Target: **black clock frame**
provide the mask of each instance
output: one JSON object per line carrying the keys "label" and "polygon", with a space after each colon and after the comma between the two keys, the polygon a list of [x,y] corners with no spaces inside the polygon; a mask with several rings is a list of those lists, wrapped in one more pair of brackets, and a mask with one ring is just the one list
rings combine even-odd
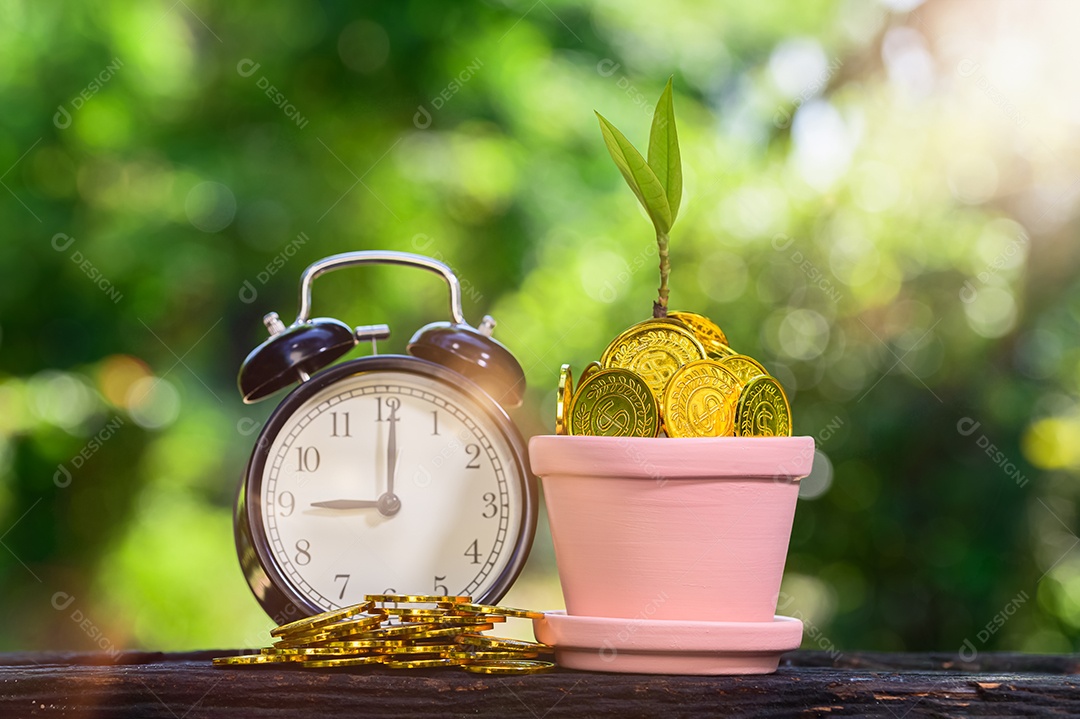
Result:
{"label": "black clock frame", "polygon": [[511,449],[522,492],[521,530],[515,542],[509,562],[488,590],[473,600],[483,603],[495,603],[506,593],[522,570],[530,552],[536,529],[538,508],[538,492],[536,480],[529,469],[527,446],[516,426],[503,408],[472,380],[431,361],[405,355],[378,355],[349,360],[313,375],[286,396],[274,410],[260,433],[239,488],[234,519],[234,534],[241,567],[251,590],[265,611],[278,625],[324,611],[321,607],[295,590],[272,556],[262,520],[260,493],[249,491],[262,477],[271,446],[287,420],[309,399],[324,388],[347,377],[373,372],[396,371],[421,375],[443,382],[469,395],[503,435]]}

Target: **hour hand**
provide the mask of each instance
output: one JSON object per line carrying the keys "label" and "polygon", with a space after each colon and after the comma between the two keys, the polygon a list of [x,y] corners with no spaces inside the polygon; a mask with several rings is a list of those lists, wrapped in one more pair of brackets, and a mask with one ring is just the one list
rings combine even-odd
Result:
{"label": "hour hand", "polygon": [[354,509],[377,508],[380,503],[376,500],[361,500],[338,499],[310,503],[310,507],[333,509]]}

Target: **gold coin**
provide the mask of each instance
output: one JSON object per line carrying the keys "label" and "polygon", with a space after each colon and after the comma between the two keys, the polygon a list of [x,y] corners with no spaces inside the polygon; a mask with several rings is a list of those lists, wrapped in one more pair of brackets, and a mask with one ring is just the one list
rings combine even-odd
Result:
{"label": "gold coin", "polygon": [[669,311],[667,317],[682,323],[694,333],[707,352],[717,347],[728,347],[727,337],[721,328],[711,320],[700,314],[682,311]]}
{"label": "gold coin", "polygon": [[719,360],[720,364],[734,374],[740,382],[744,386],[751,380],[759,376],[768,376],[768,373],[763,366],[751,357],[743,355],[733,355]]}
{"label": "gold coin", "polygon": [[326,637],[317,636],[313,638],[293,639],[286,639],[274,643],[273,648],[297,648],[309,646],[343,646],[351,643],[384,640],[388,637],[411,637],[420,631],[412,629],[404,633],[384,633],[383,629],[338,636],[334,635]]}
{"label": "gold coin", "polygon": [[471,602],[472,598],[470,596],[462,595],[457,596],[449,595],[410,595],[388,594],[367,594],[364,599],[372,602],[385,603],[437,603],[444,602],[448,603]]}
{"label": "gold coin", "polygon": [[363,650],[405,646],[406,640],[376,639],[363,639],[361,640],[352,640],[328,641],[312,649],[322,649],[338,651],[345,653]]}
{"label": "gold coin", "polygon": [[386,625],[364,632],[358,633],[352,638],[356,640],[371,639],[396,638],[404,638],[419,635],[431,629],[431,624],[425,623],[411,623],[406,623]]}
{"label": "gold coin", "polygon": [[291,640],[287,639],[279,641],[273,643],[272,648],[280,650],[283,649],[290,649],[303,648],[311,646],[327,646],[353,638],[350,634],[349,637],[343,638],[316,639],[314,640],[305,639],[297,640]]}
{"label": "gold coin", "polygon": [[473,604],[462,603],[454,605],[453,611],[466,611],[481,614],[493,614],[519,618],[536,619],[541,619],[545,616],[543,612],[491,605]]}
{"label": "gold coin", "polygon": [[305,647],[289,648],[267,647],[261,649],[261,653],[268,655],[297,656],[303,655],[314,656],[342,656],[353,655],[359,653],[354,649],[342,647],[321,646],[319,647]]}
{"label": "gold coin", "polygon": [[479,651],[453,651],[446,654],[450,657],[471,660],[477,662],[497,660],[509,660],[532,659],[539,657],[539,652],[529,651],[493,650],[491,651],[477,650]]}
{"label": "gold coin", "polygon": [[413,617],[412,621],[417,623],[436,624],[448,626],[452,625],[459,626],[467,626],[478,623],[506,623],[507,617],[502,615],[488,614],[463,614],[459,615],[444,615],[437,617]]}
{"label": "gold coin", "polygon": [[717,346],[709,350],[708,349],[706,354],[707,358],[721,361],[729,357],[735,356],[739,354],[727,346]]}
{"label": "gold coin", "polygon": [[585,366],[579,379],[579,383],[584,381],[589,376],[602,368],[601,364],[595,360]]}
{"label": "gold coin", "polygon": [[522,640],[482,635],[474,635],[470,634],[456,637],[456,643],[482,647],[486,649],[493,649],[515,651],[535,651],[543,653],[553,651],[553,648],[548,645]]}
{"label": "gold coin", "polygon": [[289,632],[290,636],[309,633],[332,632],[340,633],[350,630],[354,631],[377,627],[388,618],[388,610],[378,609],[371,614],[357,615],[332,623],[319,626],[303,632]]}
{"label": "gold coin", "polygon": [[573,380],[571,366],[563,363],[560,370],[556,402],[556,415],[555,434],[564,435],[568,434],[567,425],[573,393]]}
{"label": "gold coin", "polygon": [[428,645],[411,645],[399,647],[387,647],[376,650],[378,654],[388,655],[421,654],[433,654],[440,655],[459,650],[458,644],[430,644]]}
{"label": "gold coin", "polygon": [[457,636],[468,633],[486,631],[494,628],[494,623],[487,623],[483,624],[477,624],[434,628],[415,635],[415,638],[426,638],[452,636]]}
{"label": "gold coin", "polygon": [[735,424],[736,410],[741,384],[734,374],[714,360],[704,359],[686,364],[674,374],[669,382],[664,395],[664,415],[665,429],[669,437],[715,437],[731,435]]}
{"label": "gold coin", "polygon": [[283,637],[282,641],[292,643],[310,643],[338,639],[361,634],[378,629],[385,616],[379,617],[370,617],[364,622],[348,622],[320,627],[311,632],[297,633],[289,633]]}
{"label": "gold coin", "polygon": [[305,631],[320,626],[333,623],[342,619],[366,612],[375,607],[369,600],[362,603],[318,614],[276,627],[269,632],[273,636],[278,636],[295,631]]}
{"label": "gold coin", "polygon": [[288,663],[298,661],[303,657],[279,654],[259,654],[231,656],[215,658],[211,661],[214,666],[235,666],[267,664]]}
{"label": "gold coin", "polygon": [[308,668],[329,668],[346,667],[362,665],[379,664],[383,664],[386,658],[382,655],[367,655],[369,656],[346,657],[304,661],[301,666]]}
{"label": "gold coin", "polygon": [[792,431],[789,404],[783,389],[774,378],[766,376],[751,380],[742,390],[738,403],[736,414],[736,432],[738,436],[778,437],[791,436]]}
{"label": "gold coin", "polygon": [[649,387],[659,403],[669,378],[683,365],[706,357],[705,349],[693,333],[680,322],[668,319],[654,319],[638,323],[621,333],[605,350],[600,361],[605,369],[618,368],[629,370],[642,378]]}
{"label": "gold coin", "polygon": [[444,657],[443,658],[421,659],[397,661],[387,661],[383,664],[390,669],[418,669],[460,665],[466,660]]}
{"label": "gold coin", "polygon": [[554,663],[550,662],[531,660],[500,660],[465,664],[461,668],[472,673],[485,674],[530,674],[546,672],[554,669]]}
{"label": "gold coin", "polygon": [[581,384],[572,401],[569,430],[572,435],[656,437],[660,425],[659,408],[650,388],[643,379],[630,370],[616,368],[597,371]]}
{"label": "gold coin", "polygon": [[446,609],[438,609],[402,608],[398,608],[384,608],[383,610],[386,614],[396,616],[402,618],[425,617],[440,617],[445,615]]}

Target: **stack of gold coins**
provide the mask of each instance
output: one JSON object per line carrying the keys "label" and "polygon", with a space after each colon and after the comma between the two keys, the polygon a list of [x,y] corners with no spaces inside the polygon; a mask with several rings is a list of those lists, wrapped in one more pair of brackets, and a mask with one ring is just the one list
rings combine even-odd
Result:
{"label": "stack of gold coins", "polygon": [[781,385],[754,359],[733,351],[723,330],[705,316],[676,310],[663,319],[653,319],[638,323],[618,335],[604,351],[599,362],[587,364],[575,388],[570,364],[561,365],[556,408],[556,433],[565,435],[650,437],[791,436],[790,406]]}
{"label": "stack of gold coins", "polygon": [[344,668],[365,665],[375,665],[391,669],[426,669],[450,666],[481,674],[529,674],[553,670],[554,662],[537,659],[554,653],[553,647],[538,643],[491,636],[484,633],[511,617],[533,619],[543,617],[541,612],[473,603],[469,596],[400,595],[366,595],[365,602],[298,620],[270,630],[275,642],[258,653],[215,658],[213,664],[220,667],[259,666],[277,664],[314,669]]}

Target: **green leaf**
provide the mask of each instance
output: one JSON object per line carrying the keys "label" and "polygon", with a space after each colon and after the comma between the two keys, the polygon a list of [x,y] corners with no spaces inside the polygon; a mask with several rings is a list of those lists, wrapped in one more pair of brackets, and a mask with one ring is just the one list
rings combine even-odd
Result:
{"label": "green leaf", "polygon": [[655,109],[648,147],[648,164],[664,187],[670,210],[672,224],[676,219],[681,200],[683,179],[682,180],[681,162],[673,104],[672,80],[670,77]]}
{"label": "green leaf", "polygon": [[604,140],[610,154],[626,181],[650,216],[658,232],[665,234],[671,229],[672,215],[664,187],[646,161],[625,136],[600,114],[596,113],[599,120]]}

